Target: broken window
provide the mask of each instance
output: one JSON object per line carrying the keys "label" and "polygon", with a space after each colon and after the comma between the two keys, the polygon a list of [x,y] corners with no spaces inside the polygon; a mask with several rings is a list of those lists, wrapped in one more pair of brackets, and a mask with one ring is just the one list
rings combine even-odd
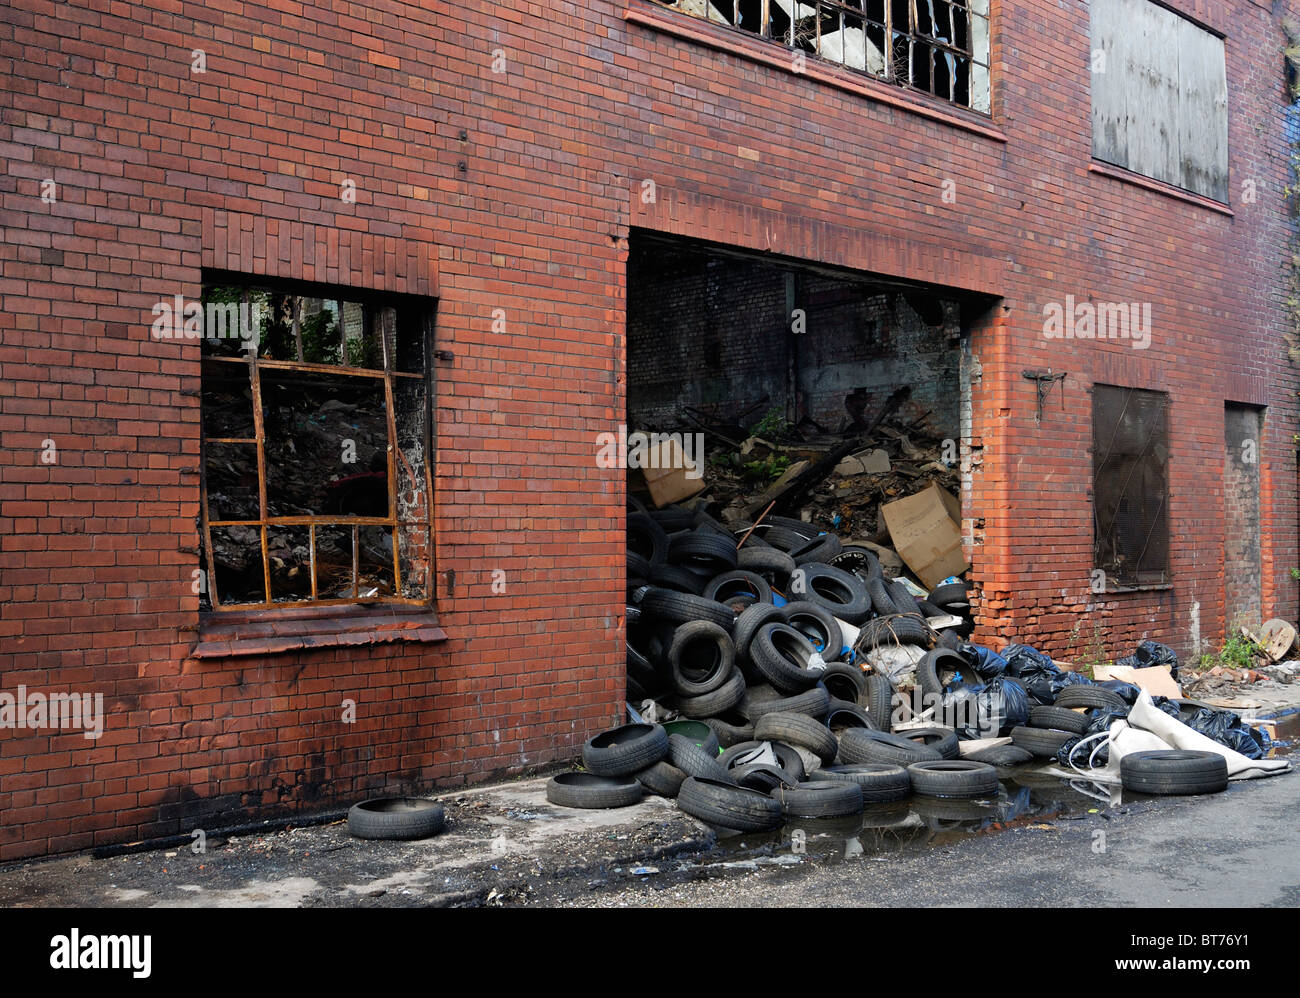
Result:
{"label": "broken window", "polygon": [[1228,199],[1227,94],[1224,39],[1151,0],[1093,0],[1091,10],[1092,155],[1097,159],[1226,203]]}
{"label": "broken window", "polygon": [[815,0],[806,3],[795,0],[658,0],[661,4],[690,15],[743,30],[834,63],[983,112],[990,112],[989,39],[989,0]]}
{"label": "broken window", "polygon": [[304,287],[211,283],[204,290],[202,356],[201,509],[202,609],[213,609],[381,602],[427,604],[432,593],[431,443],[432,411],[427,379],[433,308],[424,300]]}
{"label": "broken window", "polygon": [[1167,583],[1169,579],[1168,488],[1168,394],[1161,392],[1096,384],[1093,390],[1093,458],[1094,568],[1105,573],[1105,589]]}

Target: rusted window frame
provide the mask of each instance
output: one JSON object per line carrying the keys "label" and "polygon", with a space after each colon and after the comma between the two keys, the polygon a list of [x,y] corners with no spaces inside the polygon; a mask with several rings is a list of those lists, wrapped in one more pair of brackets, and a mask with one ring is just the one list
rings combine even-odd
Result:
{"label": "rusted window frame", "polygon": [[[238,286],[247,295],[253,291],[330,300],[337,303],[342,347],[339,365],[263,359],[257,351],[247,351],[245,356],[205,355],[200,364],[212,362],[242,365],[248,367],[254,430],[254,438],[208,438],[200,414],[200,523],[206,563],[206,586],[210,612],[218,613],[377,604],[431,607],[434,601],[435,551],[433,528],[432,435],[432,398],[428,396],[425,441],[423,516],[413,520],[398,517],[396,462],[400,457],[411,479],[416,476],[398,446],[393,388],[395,379],[424,380],[426,394],[431,392],[428,342],[422,355],[422,373],[399,371],[395,365],[396,332],[390,335],[380,321],[384,308],[396,308],[395,297],[357,291],[347,296],[312,293],[320,289],[300,283],[271,287],[236,277],[205,280],[205,286]],[[261,396],[261,371],[265,369],[379,379],[383,382],[386,419],[388,515],[384,517],[333,515],[270,516],[268,512],[265,442]],[[210,517],[207,477],[207,446],[213,443],[255,445],[257,453],[259,518],[215,521]],[[263,602],[220,603],[211,529],[238,526],[259,528],[263,573]],[[308,526],[312,598],[274,601],[271,590],[268,527]],[[352,597],[318,599],[316,542],[318,527],[352,527]],[[392,544],[393,596],[360,596],[358,533],[364,526],[387,526]],[[375,336],[374,324],[379,323],[378,336],[382,344],[382,368],[361,368],[348,365],[343,302],[361,303],[368,330]],[[425,597],[401,597],[402,584],[399,530],[423,527],[427,550]],[[302,344],[298,332],[299,314],[293,316],[297,356],[302,357]],[[432,332],[424,318],[426,341]]]}
{"label": "rusted window frame", "polygon": [[[949,8],[949,31],[954,41],[950,42],[917,30],[917,4],[926,0],[907,0],[908,22],[905,28],[894,28],[892,0],[881,0],[884,22],[868,17],[866,0],[793,0],[798,5],[814,8],[817,31],[812,54],[830,64],[919,93],[926,94],[977,114],[991,116],[992,95],[989,93],[989,111],[975,108],[971,99],[976,66],[984,70],[991,90],[992,76],[991,0],[987,14],[976,11],[971,0],[943,0]],[[866,68],[860,69],[822,55],[821,23],[823,14],[836,15],[842,32],[846,15],[859,22],[882,30],[885,43],[883,52],[884,66],[879,75]],[[919,42],[931,52],[931,57],[949,55],[968,62],[967,104],[935,90],[935,73],[931,68],[929,88],[917,86],[912,79],[912,51]],[[741,16],[741,0],[730,0],[732,20],[728,23],[711,17],[708,10],[709,0],[698,0],[706,6],[703,15],[682,8],[683,0],[653,0],[657,4],[681,14],[784,45],[794,51],[805,51],[794,44],[793,30],[788,37],[774,36],[771,31],[773,0],[761,0],[761,25],[758,31],[738,26]],[[956,46],[951,8],[963,9],[967,16],[967,50]],[[989,50],[981,60],[974,52],[974,23],[977,18],[984,21]],[[894,34],[905,42],[908,55],[904,74],[897,73],[894,46]],[[717,0],[715,7],[726,8],[729,0]],[[955,92],[955,78],[950,73],[950,92]]]}

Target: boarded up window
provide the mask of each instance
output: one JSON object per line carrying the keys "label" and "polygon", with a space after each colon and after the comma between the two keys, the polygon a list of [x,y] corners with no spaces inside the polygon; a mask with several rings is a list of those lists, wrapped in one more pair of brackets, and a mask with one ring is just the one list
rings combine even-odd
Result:
{"label": "boarded up window", "polygon": [[1093,451],[1094,567],[1106,572],[1106,588],[1168,583],[1168,560],[1168,396],[1163,392],[1099,385],[1093,390]]}
{"label": "boarded up window", "polygon": [[1093,157],[1225,203],[1228,199],[1227,96],[1223,39],[1149,0],[1091,0]]}

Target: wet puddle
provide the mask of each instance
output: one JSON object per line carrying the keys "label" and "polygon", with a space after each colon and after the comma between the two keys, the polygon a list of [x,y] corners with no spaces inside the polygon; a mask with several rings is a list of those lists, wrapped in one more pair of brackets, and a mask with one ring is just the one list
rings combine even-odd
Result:
{"label": "wet puddle", "polygon": [[884,860],[903,851],[947,845],[964,838],[1022,826],[1049,825],[1054,821],[1100,811],[1122,803],[1119,789],[1083,780],[1067,781],[1027,768],[1003,774],[1000,791],[996,799],[964,800],[912,797],[896,803],[869,805],[862,814],[844,818],[790,819],[781,829],[765,833],[737,833],[718,829],[718,850],[724,855],[705,865],[722,870],[793,866],[810,857],[823,862],[841,860]]}

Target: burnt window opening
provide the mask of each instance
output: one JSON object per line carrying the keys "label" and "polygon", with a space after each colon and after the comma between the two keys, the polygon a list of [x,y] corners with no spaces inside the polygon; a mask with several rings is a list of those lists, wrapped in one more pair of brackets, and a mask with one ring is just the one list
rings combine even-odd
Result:
{"label": "burnt window opening", "polygon": [[1093,460],[1094,568],[1105,573],[1106,590],[1169,583],[1168,466],[1169,451],[1168,420],[1169,396],[1162,392],[1096,384],[1093,391]]}
{"label": "burnt window opening", "polygon": [[199,326],[202,362],[201,407],[200,610],[215,610],[367,603],[430,604],[433,592],[432,475],[432,407],[428,379],[433,317],[432,301],[302,285],[263,285],[218,276],[206,282]]}
{"label": "burnt window opening", "polygon": [[685,14],[754,34],[823,60],[986,114],[990,113],[989,0],[967,0],[961,3],[944,0],[735,0],[655,0],[662,5]]}

